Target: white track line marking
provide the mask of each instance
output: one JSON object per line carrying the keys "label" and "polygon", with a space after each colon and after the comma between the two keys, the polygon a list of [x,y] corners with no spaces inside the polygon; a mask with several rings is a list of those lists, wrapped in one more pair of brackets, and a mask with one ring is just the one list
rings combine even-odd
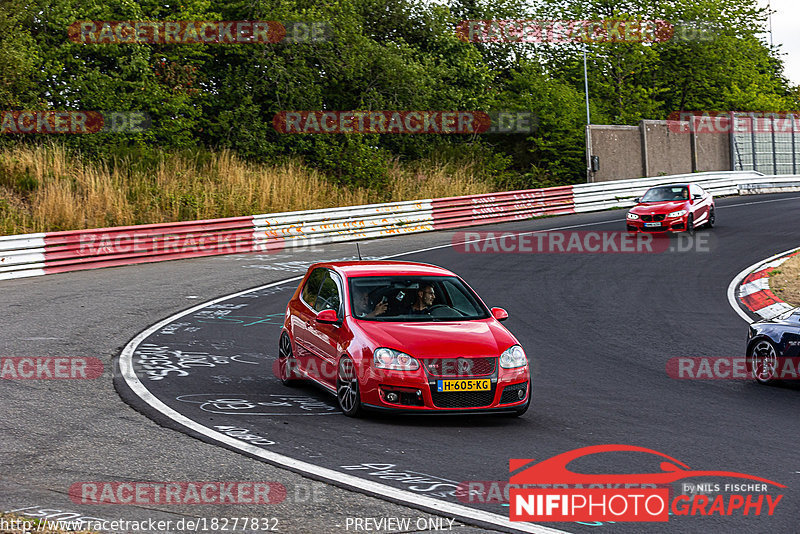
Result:
{"label": "white track line marking", "polygon": [[795,197],[757,201],[747,202],[737,204],[733,204],[725,206],[718,206],[719,209],[724,209],[734,207],[753,205],[767,203],[779,202],[800,199],[800,197],[795,196]]}

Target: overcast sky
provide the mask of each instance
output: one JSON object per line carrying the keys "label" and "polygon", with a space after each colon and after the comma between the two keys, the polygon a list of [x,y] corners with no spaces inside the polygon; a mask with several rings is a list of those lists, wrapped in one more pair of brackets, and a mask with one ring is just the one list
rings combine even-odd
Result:
{"label": "overcast sky", "polygon": [[783,45],[781,49],[782,56],[785,66],[785,74],[794,85],[800,85],[800,29],[797,24],[800,19],[800,0],[759,0],[759,5],[766,6],[770,2],[772,9],[777,12],[772,16],[773,39],[776,45]]}

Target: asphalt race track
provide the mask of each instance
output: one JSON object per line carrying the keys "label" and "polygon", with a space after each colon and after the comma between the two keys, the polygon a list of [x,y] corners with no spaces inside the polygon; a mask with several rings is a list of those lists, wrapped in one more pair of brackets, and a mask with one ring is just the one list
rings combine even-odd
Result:
{"label": "asphalt race track", "polygon": [[[294,278],[304,272],[308,257],[345,258],[352,245],[325,246],[304,258],[302,250],[285,256],[295,262],[293,270],[272,270],[260,289],[244,291],[257,284],[212,288],[213,276],[223,280],[236,263],[220,258],[135,267],[139,275],[166,271],[174,278],[189,279],[199,264],[205,271],[203,301],[243,291],[240,295],[191,308],[197,301],[176,302],[169,313],[121,318],[143,333],[135,337],[116,364],[125,372],[131,362],[135,378],[115,371],[114,384],[124,401],[162,425],[180,430],[209,443],[236,450],[248,443],[246,454],[220,451],[228,466],[262,459],[303,473],[305,463],[328,469],[310,473],[313,478],[325,480],[330,472],[346,475],[333,484],[353,487],[351,476],[363,480],[368,494],[372,484],[398,489],[397,503],[408,493],[508,518],[507,504],[471,502],[454,494],[460,482],[509,480],[508,460],[518,458],[542,460],[580,447],[603,444],[637,445],[663,452],[698,470],[736,471],[774,480],[787,486],[773,516],[673,516],[668,523],[541,523],[545,527],[571,532],[797,532],[800,478],[800,386],[760,387],[748,381],[675,380],[666,374],[666,361],[679,356],[743,356],[746,325],[728,304],[726,290],[732,278],[749,264],[800,244],[800,195],[785,194],[717,199],[717,228],[697,230],[688,250],[649,254],[536,254],[460,253],[448,245],[456,231],[365,243],[361,251],[376,257],[418,249],[397,259],[434,263],[458,272],[490,306],[503,306],[511,316],[504,324],[519,338],[531,361],[534,388],[531,409],[519,419],[490,416],[373,416],[353,421],[340,414],[332,397],[314,386],[284,387],[272,371],[285,304],[298,283]],[[482,231],[532,231],[570,227],[575,230],[603,231],[624,229],[624,210],[481,227]],[[658,463],[648,457],[612,454],[580,465],[585,472],[606,473],[659,472]],[[85,272],[8,284],[21,295],[32,291],[38,300],[57,299],[60,285],[36,291],[51,279],[87,281],[99,273]],[[17,331],[6,328],[2,348],[23,355],[25,344]],[[152,407],[159,402],[198,425],[191,430]],[[283,532],[306,532],[307,518],[284,524]],[[199,427],[234,437],[223,445]],[[155,401],[147,402],[130,385],[139,382]],[[20,311],[46,322],[47,311]],[[256,259],[266,273],[275,257]],[[109,417],[129,417],[118,405]],[[144,302],[154,288],[138,287]],[[738,480],[705,478],[697,481],[724,483]],[[344,510],[339,515],[366,515],[360,510]],[[12,385],[0,380],[4,398]],[[13,416],[7,424],[13,431],[17,420]],[[194,441],[173,432],[175,439]],[[2,450],[13,448],[4,438]],[[112,476],[111,469],[94,473]]]}

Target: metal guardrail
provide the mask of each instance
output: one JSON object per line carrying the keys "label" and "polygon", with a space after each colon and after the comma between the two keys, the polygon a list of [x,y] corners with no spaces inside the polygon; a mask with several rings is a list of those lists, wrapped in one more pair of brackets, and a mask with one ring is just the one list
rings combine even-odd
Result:
{"label": "metal guardrail", "polygon": [[800,188],[800,176],[766,176],[750,171],[689,174],[467,196],[248,216],[222,219],[7,236],[0,237],[0,280],[96,268],[236,253],[277,251],[285,248],[398,235],[525,219],[540,216],[595,211],[633,206],[633,199],[655,185],[689,181],[697,183],[716,196],[742,194],[756,190],[763,192],[776,185]]}
{"label": "metal guardrail", "polygon": [[738,195],[758,194],[800,191],[800,176],[796,175],[784,175],[779,177],[774,176],[764,177],[760,179],[751,181],[750,183],[738,184]]}
{"label": "metal guardrail", "polygon": [[696,183],[716,196],[722,196],[738,194],[738,184],[759,179],[764,175],[753,171],[723,171],[686,174],[585,184],[573,186],[575,198],[575,212],[585,212],[634,206],[634,198],[642,196],[649,187],[673,183],[689,182]]}

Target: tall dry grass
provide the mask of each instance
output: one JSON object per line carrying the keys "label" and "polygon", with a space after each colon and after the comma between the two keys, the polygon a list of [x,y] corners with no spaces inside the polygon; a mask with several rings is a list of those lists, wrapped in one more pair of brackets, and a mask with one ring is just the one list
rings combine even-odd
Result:
{"label": "tall dry grass", "polygon": [[139,162],[128,159],[115,159],[97,162],[72,153],[61,146],[55,144],[42,146],[16,146],[0,150],[0,233],[12,234],[215,218],[363,204],[375,202],[409,200],[491,192],[491,184],[477,178],[473,165],[440,165],[432,161],[406,165],[395,162],[390,167],[388,185],[384,191],[336,186],[320,173],[296,161],[278,165],[255,164],[241,160],[228,150],[201,155],[165,154],[146,169]]}
{"label": "tall dry grass", "polygon": [[792,306],[800,306],[800,256],[793,256],[776,269],[770,272],[769,286],[776,296]]}

